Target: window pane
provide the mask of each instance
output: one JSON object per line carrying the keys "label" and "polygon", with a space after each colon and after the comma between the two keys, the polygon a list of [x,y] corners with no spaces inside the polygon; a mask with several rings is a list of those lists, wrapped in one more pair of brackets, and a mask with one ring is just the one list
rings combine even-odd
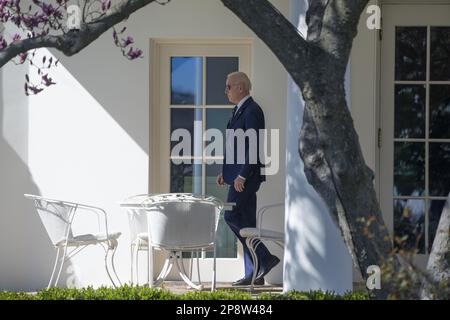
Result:
{"label": "window pane", "polygon": [[[237,238],[228,226],[221,215],[219,222],[217,233],[217,257],[224,258],[237,258]],[[216,185],[216,176],[220,173],[222,169],[222,165],[218,164],[211,165],[206,165],[206,175],[207,179],[206,190],[206,194],[209,195],[215,196],[224,201],[225,202],[227,198],[228,187],[220,187]],[[207,253],[206,257],[213,257],[213,253]]]}
{"label": "window pane", "polygon": [[202,109],[198,108],[197,109],[187,108],[171,108],[171,156],[202,156]]}
{"label": "window pane", "polygon": [[225,93],[224,94],[227,75],[232,72],[238,71],[239,66],[239,62],[238,57],[206,57],[206,105],[226,105],[230,104]]}
{"label": "window pane", "polygon": [[[219,222],[217,231],[216,244],[216,258],[237,258],[237,239],[236,237],[224,220],[223,215],[221,215]],[[207,258],[213,258],[213,252],[207,252],[206,255]]]}
{"label": "window pane", "polygon": [[427,27],[396,27],[396,37],[395,80],[426,80],[426,66],[427,38]]}
{"label": "window pane", "polygon": [[430,88],[430,138],[435,138],[439,139],[450,138],[450,86],[446,85],[431,85]]}
{"label": "window pane", "polygon": [[395,85],[395,138],[424,138],[425,128],[425,107],[426,91],[424,85]]}
{"label": "window pane", "polygon": [[425,208],[425,201],[413,199],[403,200],[394,200],[394,228],[395,246],[397,248],[409,251],[412,250],[418,250],[418,253],[424,253],[425,251]]}
{"label": "window pane", "polygon": [[429,176],[430,181],[429,186],[429,190],[430,196],[447,196],[450,191],[450,143],[429,143]]}
{"label": "window pane", "polygon": [[433,81],[450,81],[450,27],[431,27],[431,52],[430,79]]}
{"label": "window pane", "polygon": [[[222,140],[216,142],[216,138],[212,139],[207,144],[211,146],[211,152],[208,156],[224,156],[224,148],[223,148],[225,140],[226,127],[229,119],[231,118],[232,112],[232,108],[224,109],[226,108],[221,109],[217,109],[206,109],[206,129],[216,129],[220,131]],[[211,131],[216,136],[215,132]],[[217,148],[214,147],[217,146]]]}
{"label": "window pane", "polygon": [[211,165],[206,165],[206,194],[209,195],[214,196],[220,199],[225,202],[226,202],[227,198],[228,187],[221,187],[217,186],[216,182],[216,178],[218,174],[222,172],[222,165],[220,164],[209,164]]}
{"label": "window pane", "polygon": [[170,185],[170,192],[177,193],[192,193],[201,194],[202,192],[201,184],[202,174],[202,166],[200,163],[190,164],[186,162],[179,164],[175,162],[177,160],[171,160]]}
{"label": "window pane", "polygon": [[395,142],[394,147],[394,196],[419,196],[424,194],[425,184],[425,170],[424,166],[425,162],[425,148],[424,143]]}
{"label": "window pane", "polygon": [[203,66],[203,57],[171,57],[171,105],[201,105],[202,103]]}
{"label": "window pane", "polygon": [[431,252],[432,247],[433,243],[439,223],[440,218],[445,204],[447,202],[444,200],[433,200],[432,202],[431,200],[429,219],[429,252]]}

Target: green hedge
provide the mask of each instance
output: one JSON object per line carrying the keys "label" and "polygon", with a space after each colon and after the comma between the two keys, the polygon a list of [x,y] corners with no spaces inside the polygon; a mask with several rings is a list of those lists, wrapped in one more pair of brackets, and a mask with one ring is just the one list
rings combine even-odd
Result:
{"label": "green hedge", "polygon": [[163,289],[151,288],[140,286],[126,286],[115,289],[102,287],[97,289],[91,287],[79,289],[54,288],[42,290],[36,293],[14,292],[10,292],[6,291],[0,292],[0,300],[248,300],[252,299],[257,300],[368,300],[368,294],[361,292],[350,292],[343,295],[338,295],[332,292],[315,291],[305,292],[298,292],[294,291],[284,294],[262,293],[258,295],[253,295],[248,292],[233,290],[218,290],[214,292],[199,291],[193,291],[183,294],[175,294]]}

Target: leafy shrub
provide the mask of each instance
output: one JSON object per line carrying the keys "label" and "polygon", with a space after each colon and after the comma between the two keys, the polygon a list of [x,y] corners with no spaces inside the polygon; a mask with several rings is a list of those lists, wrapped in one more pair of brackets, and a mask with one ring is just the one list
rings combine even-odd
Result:
{"label": "leafy shrub", "polygon": [[0,291],[0,300],[249,300],[253,299],[258,300],[368,300],[368,294],[361,292],[349,292],[342,295],[338,295],[333,292],[314,291],[306,292],[302,292],[292,291],[284,294],[264,293],[257,295],[253,295],[249,292],[234,290],[218,290],[214,292],[200,291],[193,291],[183,294],[175,294],[163,289],[154,288],[150,288],[143,286],[131,286],[125,285],[116,289],[103,287],[96,289],[90,287],[78,289],[58,288],[45,289],[35,293]]}

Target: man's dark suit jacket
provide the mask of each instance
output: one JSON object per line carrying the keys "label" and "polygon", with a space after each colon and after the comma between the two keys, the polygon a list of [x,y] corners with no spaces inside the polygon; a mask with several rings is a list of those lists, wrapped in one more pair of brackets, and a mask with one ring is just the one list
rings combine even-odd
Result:
{"label": "man's dark suit jacket", "polygon": [[[257,145],[256,151],[257,163],[250,163],[249,150],[249,139],[246,135],[245,142],[245,163],[238,164],[238,139],[234,135],[234,159],[230,159],[231,155],[226,152],[227,146],[225,149],[225,156],[222,173],[225,182],[229,185],[233,185],[235,179],[239,175],[247,180],[254,179],[258,179],[260,182],[265,181],[265,176],[260,172],[263,165],[260,160],[259,151],[260,144],[259,131],[261,129],[265,129],[264,113],[258,104],[250,96],[237,111],[237,113],[228,121],[227,129],[241,129],[245,131],[249,129],[253,129],[256,131]],[[232,162],[232,164],[227,164],[227,162]],[[228,145],[229,141],[226,142]]]}

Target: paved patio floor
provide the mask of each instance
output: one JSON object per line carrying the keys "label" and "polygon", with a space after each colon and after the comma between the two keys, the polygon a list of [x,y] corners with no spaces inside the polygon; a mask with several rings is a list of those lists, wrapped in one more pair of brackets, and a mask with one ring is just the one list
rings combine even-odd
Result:
{"label": "paved patio floor", "polygon": [[[282,285],[276,285],[266,284],[263,286],[255,286],[253,291],[254,292],[250,291],[250,286],[232,286],[231,283],[219,282],[215,285],[217,289],[228,290],[240,290],[246,292],[250,292],[253,294],[265,293],[280,294],[282,293],[283,289]],[[168,290],[173,293],[179,294],[183,294],[187,292],[194,291],[193,289],[187,287],[186,283],[182,281],[164,281],[164,288]],[[359,282],[353,282],[353,291],[366,291],[365,283]],[[211,291],[211,282],[204,282],[204,287],[202,291]]]}
{"label": "paved patio floor", "polygon": [[[169,291],[173,293],[179,294],[183,294],[192,291],[196,291],[187,287],[186,282],[180,281],[164,281],[163,287]],[[264,292],[269,293],[278,294],[282,293],[282,285],[276,285],[266,284],[263,286],[255,286],[252,293],[256,294]],[[227,290],[241,290],[245,292],[250,292],[250,286],[232,286],[231,283],[219,282],[216,285],[216,289]],[[211,291],[211,282],[203,282],[204,286],[203,291]]]}

